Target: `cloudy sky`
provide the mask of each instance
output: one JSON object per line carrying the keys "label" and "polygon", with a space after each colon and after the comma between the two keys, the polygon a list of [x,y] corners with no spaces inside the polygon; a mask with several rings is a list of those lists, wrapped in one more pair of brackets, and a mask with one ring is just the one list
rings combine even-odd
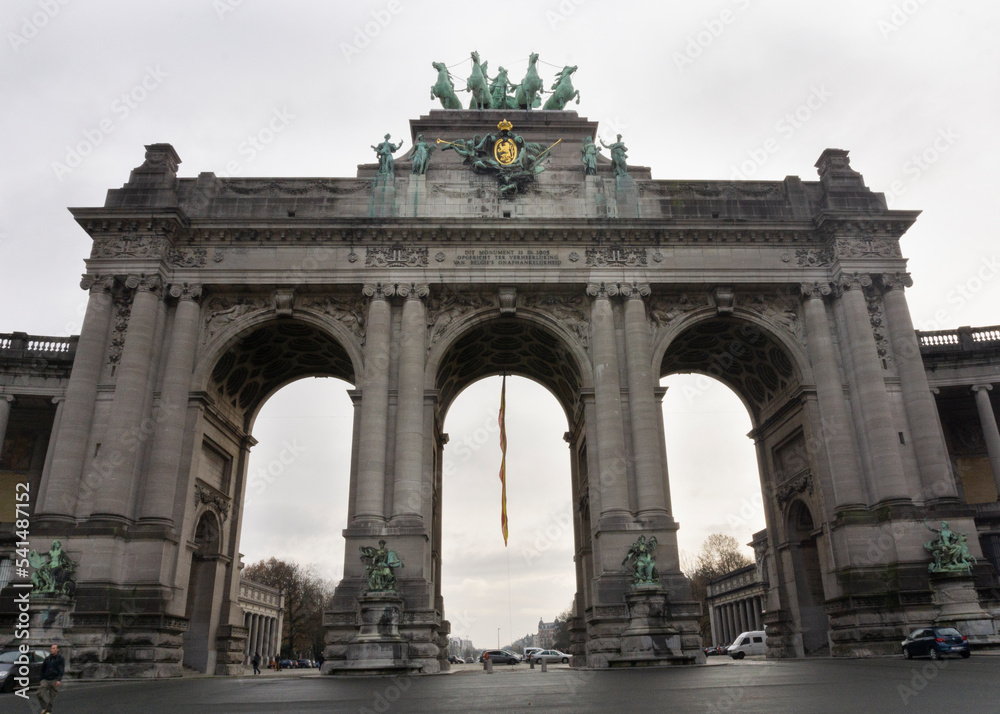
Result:
{"label": "cloudy sky", "polygon": [[[414,2],[266,2],[262,0],[177,0],[139,3],[111,0],[7,0],[0,11],[0,86],[7,108],[0,117],[0,331],[56,335],[78,334],[87,296],[77,287],[90,242],[65,207],[102,205],[107,188],[120,186],[142,160],[144,143],[171,142],[182,159],[181,176],[352,176],[384,132],[408,138],[408,120],[434,109],[428,91],[435,78],[431,61],[443,61],[465,78],[471,49],[519,80],[529,52],[539,52],[546,83],[563,64],[579,65],[574,81],[583,99],[571,108],[600,123],[603,136],[623,133],[632,163],[648,165],[657,179],[816,179],[813,163],[827,146],[851,150],[852,164],[894,207],[924,211],[902,243],[916,284],[907,294],[917,329],[1000,324],[1000,265],[992,216],[998,151],[998,5],[987,1],[846,0],[836,3],[748,0],[613,3],[575,0],[490,3]],[[495,430],[499,380],[484,380],[462,393],[448,417],[449,446],[445,495],[444,596],[454,631],[484,646],[520,636],[565,609],[574,594],[565,424],[553,397],[525,379],[509,382],[511,543],[505,552],[498,534]],[[259,476],[247,511],[243,547],[247,562],[274,554],[313,564],[331,579],[342,570],[350,411],[342,382],[299,383],[279,392],[260,413],[252,472]],[[694,554],[707,533],[725,531],[744,541],[763,525],[748,415],[732,393],[693,378],[671,377],[665,405],[672,495],[682,549]],[[303,453],[277,476],[267,471],[287,440],[299,438]]]}

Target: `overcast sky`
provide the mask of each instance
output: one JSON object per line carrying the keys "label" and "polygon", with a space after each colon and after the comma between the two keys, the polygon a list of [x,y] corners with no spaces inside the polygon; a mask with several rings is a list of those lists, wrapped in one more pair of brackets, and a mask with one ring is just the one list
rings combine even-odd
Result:
{"label": "overcast sky", "polygon": [[[577,0],[489,3],[413,2],[267,2],[260,0],[172,0],[165,2],[7,0],[0,10],[3,161],[0,175],[0,332],[77,335],[87,298],[78,286],[90,242],[65,207],[103,205],[106,189],[122,185],[150,142],[171,142],[182,159],[180,176],[352,176],[384,132],[408,139],[408,121],[431,110],[432,61],[461,64],[472,50],[519,81],[529,52],[538,52],[546,85],[562,65],[579,65],[573,80],[583,99],[570,107],[600,125],[605,138],[622,132],[632,163],[650,166],[655,179],[817,179],[813,164],[825,147],[846,148],[871,189],[886,192],[891,207],[924,211],[902,243],[916,285],[906,293],[918,330],[1000,324],[1000,266],[993,215],[998,151],[998,8],[994,2],[870,0],[827,2],[741,0],[613,3]],[[505,553],[498,533],[495,420],[500,382],[491,378],[460,395],[445,424],[451,436],[445,485],[444,597],[453,632],[485,646],[533,631],[539,617],[550,620],[569,605],[574,591],[567,448],[561,437],[567,425],[554,399],[541,386],[519,379],[509,381],[510,546]],[[315,564],[329,578],[341,573],[351,409],[342,383],[326,379],[321,386],[304,381],[279,392],[261,411],[251,473],[265,474],[287,439],[301,439],[303,454],[271,482],[262,477],[247,511],[243,548],[247,562],[273,554]],[[748,414],[730,391],[690,378],[670,378],[665,406],[672,496],[682,549],[694,554],[707,533],[723,530],[744,542],[763,525]],[[250,150],[248,140],[270,125],[282,128],[261,150]],[[466,437],[478,446],[468,454],[455,449]],[[453,69],[463,79],[469,64]]]}

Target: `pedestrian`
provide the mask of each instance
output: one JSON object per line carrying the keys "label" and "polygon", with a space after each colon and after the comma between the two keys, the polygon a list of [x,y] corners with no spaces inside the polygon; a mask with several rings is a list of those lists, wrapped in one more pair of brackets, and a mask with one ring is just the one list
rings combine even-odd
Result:
{"label": "pedestrian", "polygon": [[41,672],[41,681],[37,695],[41,708],[40,714],[52,714],[54,706],[54,700],[58,692],[65,669],[65,660],[59,652],[59,645],[53,644],[50,648],[50,653],[43,662]]}
{"label": "pedestrian", "polygon": [[259,667],[261,660],[259,653],[256,651],[252,660],[253,672],[255,675],[259,675],[261,673]]}
{"label": "pedestrian", "polygon": [[322,652],[317,656],[316,663],[317,663],[317,667],[321,669],[325,660],[325,658]]}

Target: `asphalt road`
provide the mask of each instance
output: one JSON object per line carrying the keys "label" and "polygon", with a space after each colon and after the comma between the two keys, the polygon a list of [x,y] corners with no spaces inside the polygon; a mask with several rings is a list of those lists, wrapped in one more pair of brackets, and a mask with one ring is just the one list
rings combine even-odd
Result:
{"label": "asphalt road", "polygon": [[[379,712],[436,713],[445,712],[691,712],[831,714],[909,712],[1000,712],[1000,658],[974,655],[970,660],[949,659],[944,661],[888,659],[867,660],[731,661],[704,666],[660,669],[582,671],[556,666],[546,673],[520,665],[488,675],[473,665],[448,675],[410,678],[347,679],[301,675],[116,682],[68,682],[57,699],[57,714],[185,714],[247,712]],[[0,695],[0,711],[4,714],[38,713],[34,692],[30,703],[9,694]]]}

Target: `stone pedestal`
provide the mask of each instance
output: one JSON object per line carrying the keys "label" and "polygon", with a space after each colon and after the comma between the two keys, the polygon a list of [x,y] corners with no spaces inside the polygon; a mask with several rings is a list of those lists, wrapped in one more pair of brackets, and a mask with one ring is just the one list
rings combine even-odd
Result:
{"label": "stone pedestal", "polygon": [[30,624],[29,635],[26,642],[30,647],[47,650],[53,643],[66,650],[63,654],[67,662],[67,669],[69,669],[69,651],[70,643],[64,631],[72,627],[71,619],[74,603],[68,596],[46,595],[32,595],[30,599]]}
{"label": "stone pedestal", "polygon": [[961,576],[941,574],[932,574],[930,580],[934,604],[938,611],[933,623],[938,626],[953,626],[969,639],[971,644],[990,645],[997,644],[1000,639],[997,635],[996,624],[989,614],[981,608],[972,576]]}
{"label": "stone pedestal", "polygon": [[625,596],[627,608],[628,625],[621,635],[620,655],[616,658],[609,658],[609,667],[654,666],[704,663],[704,655],[700,647],[692,647],[693,642],[686,632],[676,626],[671,615],[671,607],[666,591],[658,584],[634,585]]}
{"label": "stone pedestal", "polygon": [[376,176],[373,180],[373,187],[370,206],[369,217],[377,218],[388,217],[393,217],[395,210],[395,178],[394,174],[383,174]]}
{"label": "stone pedestal", "polygon": [[339,662],[329,662],[323,665],[322,674],[347,675],[392,675],[416,673],[420,669],[419,664],[410,661],[408,655],[409,644],[399,633],[399,627],[403,614],[403,598],[396,593],[384,592],[366,592],[359,597],[358,636],[346,646],[346,659]]}

